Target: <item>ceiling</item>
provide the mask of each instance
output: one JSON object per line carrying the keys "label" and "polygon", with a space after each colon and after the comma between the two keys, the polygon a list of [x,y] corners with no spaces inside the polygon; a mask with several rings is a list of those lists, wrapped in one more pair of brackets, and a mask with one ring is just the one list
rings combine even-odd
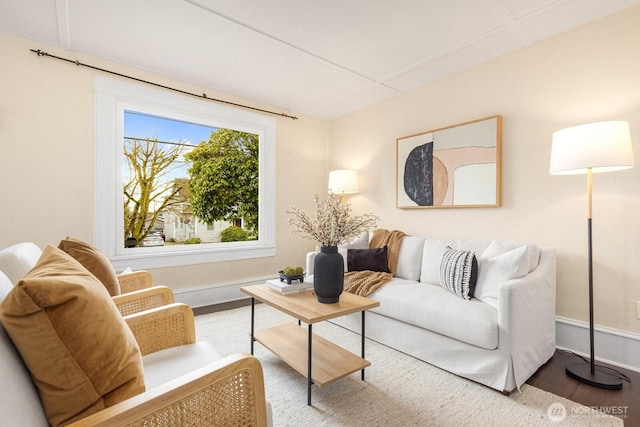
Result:
{"label": "ceiling", "polygon": [[275,106],[281,112],[332,119],[387,98],[409,91],[427,83],[632,5],[639,4],[640,0],[166,0],[1,0],[0,5],[0,31],[35,40],[33,48],[47,50],[38,42],[132,66]]}

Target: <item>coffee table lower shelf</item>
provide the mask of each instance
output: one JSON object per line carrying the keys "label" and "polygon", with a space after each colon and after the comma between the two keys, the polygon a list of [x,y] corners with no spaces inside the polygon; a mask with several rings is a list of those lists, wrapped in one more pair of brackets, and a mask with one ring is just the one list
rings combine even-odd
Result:
{"label": "coffee table lower shelf", "polygon": [[[312,334],[312,370],[311,379],[313,383],[319,386],[323,386],[370,366],[370,362],[360,357],[316,334]],[[306,377],[308,373],[308,331],[303,327],[292,323],[278,326],[267,329],[256,331],[254,335],[255,340],[277,355],[287,364]]]}

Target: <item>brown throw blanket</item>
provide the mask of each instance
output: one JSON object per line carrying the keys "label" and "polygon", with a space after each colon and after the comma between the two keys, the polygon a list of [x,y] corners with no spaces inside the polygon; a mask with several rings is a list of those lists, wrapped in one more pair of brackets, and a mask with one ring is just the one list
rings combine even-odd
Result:
{"label": "brown throw blanket", "polygon": [[397,230],[391,231],[384,229],[375,230],[369,245],[370,248],[378,248],[387,246],[388,262],[389,269],[391,273],[371,271],[356,271],[346,273],[344,277],[344,291],[363,296],[367,296],[381,287],[392,279],[396,271],[399,253],[402,242],[402,238],[406,233]]}

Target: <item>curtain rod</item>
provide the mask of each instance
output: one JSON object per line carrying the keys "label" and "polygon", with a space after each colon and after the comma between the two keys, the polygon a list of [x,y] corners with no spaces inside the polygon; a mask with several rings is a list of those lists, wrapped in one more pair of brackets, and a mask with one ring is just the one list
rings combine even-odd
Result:
{"label": "curtain rod", "polygon": [[41,57],[45,56],[95,70],[118,76],[157,87],[206,100],[225,104],[270,114],[297,120],[297,117],[283,113],[280,113],[241,104],[209,97],[204,93],[201,95],[167,86],[149,81],[124,74],[83,63],[77,60],[73,60],[50,54],[39,49],[30,49],[30,51],[35,53]]}

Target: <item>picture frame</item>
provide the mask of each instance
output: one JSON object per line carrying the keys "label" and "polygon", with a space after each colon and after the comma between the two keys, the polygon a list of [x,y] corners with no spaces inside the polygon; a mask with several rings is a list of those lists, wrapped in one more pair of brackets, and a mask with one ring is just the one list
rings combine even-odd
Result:
{"label": "picture frame", "polygon": [[502,144],[502,115],[492,116],[402,137],[396,138],[396,206],[403,209],[418,208],[488,208],[501,206]]}

